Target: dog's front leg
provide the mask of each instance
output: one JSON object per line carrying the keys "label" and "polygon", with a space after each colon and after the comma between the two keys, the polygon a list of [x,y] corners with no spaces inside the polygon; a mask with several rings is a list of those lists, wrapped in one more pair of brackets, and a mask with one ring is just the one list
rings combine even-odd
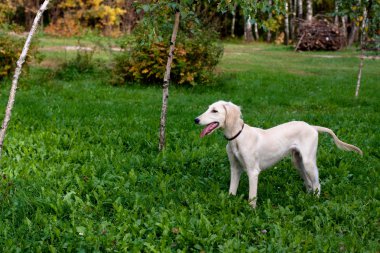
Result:
{"label": "dog's front leg", "polygon": [[229,193],[232,195],[236,195],[238,186],[239,184],[241,173],[241,169],[237,166],[232,166],[231,164],[231,173],[230,184]]}
{"label": "dog's front leg", "polygon": [[239,184],[240,178],[242,171],[238,162],[233,153],[230,149],[228,145],[227,148],[227,152],[230,164],[230,170],[231,174],[230,181],[230,185],[229,192],[230,194],[235,196],[237,192],[237,189]]}
{"label": "dog's front leg", "polygon": [[254,208],[256,207],[257,193],[258,181],[258,177],[260,172],[259,168],[254,167],[252,168],[248,168],[247,171],[248,176],[249,180],[249,204]]}

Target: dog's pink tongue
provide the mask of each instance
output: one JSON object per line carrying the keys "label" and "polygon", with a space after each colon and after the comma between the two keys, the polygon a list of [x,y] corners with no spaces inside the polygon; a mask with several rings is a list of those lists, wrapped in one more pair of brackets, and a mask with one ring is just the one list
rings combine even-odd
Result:
{"label": "dog's pink tongue", "polygon": [[202,131],[200,135],[201,138],[208,134],[214,129],[216,128],[218,124],[216,123],[211,123],[207,125]]}

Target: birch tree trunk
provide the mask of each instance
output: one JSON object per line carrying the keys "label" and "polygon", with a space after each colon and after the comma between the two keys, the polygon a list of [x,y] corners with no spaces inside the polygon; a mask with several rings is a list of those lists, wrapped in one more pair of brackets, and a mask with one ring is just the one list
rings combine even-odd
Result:
{"label": "birch tree trunk", "polygon": [[334,24],[337,26],[339,26],[339,17],[337,13],[338,13],[339,9],[338,1],[336,0],[335,1],[335,13]]}
{"label": "birch tree trunk", "polygon": [[[268,29],[266,41],[269,42],[271,41],[271,33],[270,29]],[[272,17],[272,11],[270,11],[268,16],[268,20],[270,20]],[[272,6],[272,0],[268,0],[268,5],[271,6]]]}
{"label": "birch tree trunk", "polygon": [[289,41],[289,21],[288,8],[288,4],[287,0],[285,0],[285,22],[284,20],[285,24],[285,45],[288,45]]}
{"label": "birch tree trunk", "polygon": [[360,45],[361,49],[360,60],[358,76],[356,89],[355,93],[355,97],[357,98],[359,94],[359,91],[361,84],[362,69],[364,64],[364,50],[363,50],[366,33],[367,12],[366,7],[365,6],[363,12],[363,18],[361,28],[361,34]]}
{"label": "birch tree trunk", "polygon": [[244,33],[246,43],[247,42],[252,42],[254,40],[253,37],[252,31],[251,16],[248,16],[247,20],[245,24],[245,28]]}
{"label": "birch tree trunk", "polygon": [[352,28],[348,37],[348,46],[352,46],[353,42],[354,42],[358,32],[358,26],[357,26],[355,21],[352,21],[351,24],[352,24],[351,26]]}
{"label": "birch tree trunk", "polygon": [[49,4],[49,0],[45,0],[38,11],[34,20],[30,31],[25,43],[21,54],[17,62],[17,64],[13,78],[8,101],[2,125],[0,132],[0,160],[2,155],[3,144],[6,132],[11,116],[12,110],[14,105],[17,88],[18,84],[18,80],[21,73],[23,62],[24,64],[31,42],[32,38],[40,22],[43,13],[46,9],[48,4]]}
{"label": "birch tree trunk", "polygon": [[347,45],[347,28],[346,24],[347,16],[342,16],[341,18],[342,26],[344,41],[345,45]]}
{"label": "birch tree trunk", "polygon": [[254,29],[256,41],[259,41],[259,34],[257,22],[255,22],[254,25]]}
{"label": "birch tree trunk", "polygon": [[303,18],[303,2],[302,0],[298,0],[298,9],[297,7],[298,11],[298,18],[302,18],[301,19]]}
{"label": "birch tree trunk", "polygon": [[296,9],[296,0],[290,0],[289,5],[290,8],[289,9],[291,14],[290,25],[290,39],[294,41],[295,37],[295,27]]}
{"label": "birch tree trunk", "polygon": [[235,31],[236,15],[237,5],[235,2],[233,9],[232,17],[231,32],[231,37],[234,38],[235,36]]}
{"label": "birch tree trunk", "polygon": [[161,115],[160,124],[159,145],[159,149],[161,152],[164,148],[166,143],[165,136],[166,123],[167,113],[168,100],[169,94],[169,84],[170,78],[171,66],[173,59],[176,38],[178,30],[180,17],[180,12],[178,8],[177,9],[175,15],[175,19],[171,38],[170,45],[169,53],[164,77],[163,86],[162,108]]}
{"label": "birch tree trunk", "polygon": [[312,4],[312,0],[306,0],[306,20],[310,22],[311,20],[312,22],[313,13]]}

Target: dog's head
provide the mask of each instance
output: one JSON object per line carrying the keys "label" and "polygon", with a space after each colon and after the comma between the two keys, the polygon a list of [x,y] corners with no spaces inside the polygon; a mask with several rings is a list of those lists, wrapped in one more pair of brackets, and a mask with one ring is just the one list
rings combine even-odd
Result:
{"label": "dog's head", "polygon": [[219,128],[232,128],[234,124],[239,122],[241,115],[240,107],[230,102],[222,101],[217,101],[209,106],[208,110],[201,115],[195,118],[195,123],[200,125],[207,126],[201,131],[200,137],[203,137],[212,133]]}

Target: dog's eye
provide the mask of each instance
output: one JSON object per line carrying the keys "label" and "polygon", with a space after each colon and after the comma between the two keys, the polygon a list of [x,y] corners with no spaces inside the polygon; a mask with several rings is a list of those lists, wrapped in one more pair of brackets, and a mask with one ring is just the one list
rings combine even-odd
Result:
{"label": "dog's eye", "polygon": [[219,112],[218,111],[214,109],[210,112],[215,113]]}

